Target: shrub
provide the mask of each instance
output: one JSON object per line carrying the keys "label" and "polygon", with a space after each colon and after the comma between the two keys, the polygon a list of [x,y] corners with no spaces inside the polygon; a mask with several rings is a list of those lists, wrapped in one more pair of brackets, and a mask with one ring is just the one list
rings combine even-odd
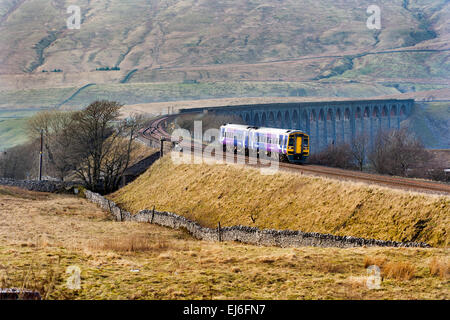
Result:
{"label": "shrub", "polygon": [[400,280],[408,280],[412,279],[415,275],[415,266],[407,262],[388,262],[386,257],[364,257],[364,268],[368,268],[370,266],[374,265],[379,267],[381,271],[382,278],[388,278]]}
{"label": "shrub", "polygon": [[384,277],[389,278],[400,280],[408,280],[412,279],[415,275],[415,266],[407,262],[389,262],[384,265],[382,269],[382,273]]}
{"label": "shrub", "polygon": [[444,279],[448,278],[450,274],[450,270],[448,261],[441,260],[435,257],[433,257],[430,262],[429,264],[430,274],[434,276],[438,276],[443,279]]}
{"label": "shrub", "polygon": [[430,160],[431,156],[420,141],[414,137],[411,133],[404,129],[384,132],[380,132],[377,136],[371,152],[369,153],[368,158],[373,167],[377,173],[402,176],[408,176],[410,169],[414,166],[423,166],[423,164]]}
{"label": "shrub", "polygon": [[340,168],[347,169],[352,169],[356,168],[353,158],[352,153],[352,147],[348,144],[341,144],[337,145],[332,145],[328,147],[324,150],[318,153],[312,154],[309,158],[308,162],[314,164],[322,165]]}
{"label": "shrub", "polygon": [[385,257],[365,257],[364,260],[364,268],[368,268],[370,266],[375,265],[381,268],[383,267],[387,260]]}

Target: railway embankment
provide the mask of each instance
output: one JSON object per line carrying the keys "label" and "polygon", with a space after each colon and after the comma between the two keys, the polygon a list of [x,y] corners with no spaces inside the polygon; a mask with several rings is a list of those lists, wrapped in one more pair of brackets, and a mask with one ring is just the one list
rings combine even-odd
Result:
{"label": "railway embankment", "polygon": [[150,210],[154,207],[160,212],[175,212],[180,216],[215,231],[219,222],[224,230],[228,227],[243,226],[260,230],[257,234],[260,238],[262,230],[301,230],[305,233],[314,233],[368,239],[379,239],[398,242],[421,242],[440,247],[447,247],[450,229],[450,196],[405,191],[350,181],[345,181],[281,171],[273,175],[261,175],[258,169],[235,165],[174,164],[168,156],[152,165],[146,172],[133,182],[111,195],[107,197],[132,216],[139,216],[143,210]]}
{"label": "railway embankment", "polygon": [[348,236],[337,236],[329,234],[313,233],[308,233],[300,231],[282,230],[261,230],[257,228],[244,226],[221,227],[215,228],[202,227],[201,225],[182,216],[169,212],[162,212],[154,210],[142,210],[136,214],[132,214],[122,209],[112,201],[107,199],[99,194],[88,191],[85,191],[86,199],[98,205],[105,210],[109,211],[117,221],[130,221],[156,224],[161,226],[168,227],[175,229],[184,229],[197,239],[209,241],[236,241],[241,243],[266,246],[289,247],[302,247],[306,246],[323,247],[339,247],[343,248],[354,247],[417,247],[426,248],[431,246],[427,244],[419,242],[401,242],[359,238]]}

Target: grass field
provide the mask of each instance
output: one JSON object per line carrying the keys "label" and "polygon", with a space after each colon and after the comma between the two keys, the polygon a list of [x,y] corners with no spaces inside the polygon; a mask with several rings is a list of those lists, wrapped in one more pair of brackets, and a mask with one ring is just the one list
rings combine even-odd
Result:
{"label": "grass field", "polygon": [[0,108],[5,109],[23,109],[34,108],[36,109],[53,107],[67,98],[74,92],[76,88],[71,87],[67,88],[48,88],[44,89],[14,90],[0,91]]}
{"label": "grass field", "polygon": [[27,142],[27,136],[25,130],[26,123],[26,119],[9,119],[7,120],[0,120],[0,150],[5,150],[9,148]]}
{"label": "grass field", "polygon": [[38,109],[28,109],[8,110],[4,110],[0,109],[0,151],[4,150],[11,147],[22,144],[28,140],[26,129],[27,119],[40,110]]}
{"label": "grass field", "polygon": [[[113,222],[97,207],[77,197],[29,192],[14,188],[0,187],[0,287],[25,287],[39,290],[45,299],[449,299],[449,263],[448,249],[408,249],[364,248],[348,249],[326,248],[284,248],[250,246],[236,243],[213,243],[196,241],[183,232],[146,224]],[[377,264],[381,266],[383,280],[379,289],[369,289],[366,284],[367,278],[366,267],[370,264]],[[81,289],[71,291],[66,285],[69,275],[65,272],[69,266],[77,266],[81,272]]]}
{"label": "grass field", "polygon": [[157,210],[167,210],[187,217],[209,227],[216,227],[218,222],[223,226],[242,225],[270,229],[286,229],[398,241],[419,241],[426,242],[434,246],[447,246],[449,241],[450,215],[450,197],[415,193],[365,185],[361,183],[348,182],[282,172],[272,175],[261,175],[258,170],[232,165],[175,165],[169,156],[151,166],[149,170],[132,183],[110,196],[112,200],[133,213],[156,206]]}
{"label": "grass field", "polygon": [[[311,82],[280,82],[276,81],[268,82],[249,81],[237,82],[225,82],[178,83],[174,82],[150,83],[108,84],[93,85],[82,90],[71,99],[62,105],[66,107],[83,107],[96,100],[113,100],[128,105],[156,102],[191,100],[249,97],[326,97],[330,98],[337,97],[361,98],[395,94],[400,93],[394,87],[374,84],[336,83],[331,91],[329,85]],[[55,107],[70,97],[77,91],[75,87],[61,88],[39,89],[0,91],[0,109],[47,108]],[[434,86],[438,89],[442,86]]]}

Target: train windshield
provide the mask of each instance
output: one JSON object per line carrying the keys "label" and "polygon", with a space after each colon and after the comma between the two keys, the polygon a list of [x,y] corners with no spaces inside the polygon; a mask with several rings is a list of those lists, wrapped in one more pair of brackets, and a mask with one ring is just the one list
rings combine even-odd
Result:
{"label": "train windshield", "polygon": [[308,147],[308,144],[309,140],[307,136],[304,136],[303,139],[303,145],[304,147]]}
{"label": "train windshield", "polygon": [[294,146],[294,137],[292,136],[290,137],[289,138],[289,146]]}

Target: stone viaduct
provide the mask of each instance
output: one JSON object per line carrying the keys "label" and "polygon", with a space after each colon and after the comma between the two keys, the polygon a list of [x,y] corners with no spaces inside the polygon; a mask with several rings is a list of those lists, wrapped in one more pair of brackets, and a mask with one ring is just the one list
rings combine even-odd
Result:
{"label": "stone viaduct", "polygon": [[400,128],[400,122],[407,118],[412,112],[414,100],[410,99],[406,100],[388,99],[390,100],[360,100],[316,102],[279,103],[200,108],[179,110],[181,113],[188,112],[213,112],[219,114],[235,115],[241,118],[246,124],[254,126],[261,126],[302,130],[310,135],[312,152],[317,151],[333,143],[351,142],[354,138],[363,134],[367,135],[372,143],[380,130],[388,130],[394,128]]}

